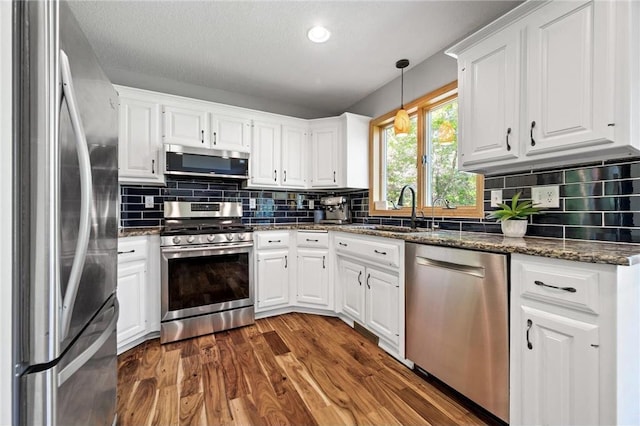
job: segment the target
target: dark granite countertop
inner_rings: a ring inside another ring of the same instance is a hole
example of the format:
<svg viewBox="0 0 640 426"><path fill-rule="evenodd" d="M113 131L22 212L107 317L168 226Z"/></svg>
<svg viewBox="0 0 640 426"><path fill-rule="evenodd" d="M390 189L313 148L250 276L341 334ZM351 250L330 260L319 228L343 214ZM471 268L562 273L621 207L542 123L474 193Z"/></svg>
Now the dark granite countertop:
<svg viewBox="0 0 640 426"><path fill-rule="evenodd" d="M437 230L433 231L417 229L416 233L405 227L378 225L336 225L307 224L303 225L254 225L254 231L287 229L308 230L327 230L399 239L409 242L487 251L499 253L515 253L591 263L596 263L618 265L633 265L640 262L640 245L615 243L569 240L531 237L519 238L507 238L500 234Z"/></svg>
<svg viewBox="0 0 640 426"><path fill-rule="evenodd" d="M157 235L162 231L162 227L146 227L144 228L120 228L118 231L118 237L131 237L136 236Z"/></svg>

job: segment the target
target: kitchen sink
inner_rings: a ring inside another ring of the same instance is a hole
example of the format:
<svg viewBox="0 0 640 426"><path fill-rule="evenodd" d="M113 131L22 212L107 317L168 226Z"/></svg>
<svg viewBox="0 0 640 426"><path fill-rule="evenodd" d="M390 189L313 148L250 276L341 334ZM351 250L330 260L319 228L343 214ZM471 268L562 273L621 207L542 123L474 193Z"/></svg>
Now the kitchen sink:
<svg viewBox="0 0 640 426"><path fill-rule="evenodd" d="M429 232L432 230L429 228L422 228L418 227L417 229L411 229L410 227L387 225L350 225L351 228L360 229L368 229L378 231L397 233L410 233L425 232Z"/></svg>

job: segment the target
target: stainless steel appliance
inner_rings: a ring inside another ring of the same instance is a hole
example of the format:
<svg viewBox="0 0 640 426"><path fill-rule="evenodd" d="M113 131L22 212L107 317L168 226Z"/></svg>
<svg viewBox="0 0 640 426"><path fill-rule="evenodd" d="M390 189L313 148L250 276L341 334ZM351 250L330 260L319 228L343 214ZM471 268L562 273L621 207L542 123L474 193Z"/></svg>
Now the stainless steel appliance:
<svg viewBox="0 0 640 426"><path fill-rule="evenodd" d="M320 200L320 204L325 213L325 218L320 220L320 223L331 224L339 224L350 223L351 219L351 214L347 198L343 196L331 196L329 197L322 197Z"/></svg>
<svg viewBox="0 0 640 426"><path fill-rule="evenodd" d="M458 391L504 421L509 422L508 282L507 277L507 259L505 255L406 243L406 356L420 368Z"/></svg>
<svg viewBox="0 0 640 426"><path fill-rule="evenodd" d="M165 343L254 323L253 238L251 228L241 224L242 204L233 202L209 203L164 202L165 230L161 236L161 342Z"/></svg>
<svg viewBox="0 0 640 426"><path fill-rule="evenodd" d="M249 154L244 152L229 151L213 149L209 149L167 144L165 146L165 174L170 175L224 178L248 179L248 174Z"/></svg>
<svg viewBox="0 0 640 426"><path fill-rule="evenodd" d="M66 3L55 1L14 3L15 64L18 68L14 88L14 110L17 114L14 139L18 177L14 188L16 231L14 238L16 274L13 283L16 311L14 338L15 381L13 407L14 424L61 425L114 424L116 414L116 329L118 306L115 294L117 274L118 127L117 118L118 95L101 69L89 44Z"/></svg>

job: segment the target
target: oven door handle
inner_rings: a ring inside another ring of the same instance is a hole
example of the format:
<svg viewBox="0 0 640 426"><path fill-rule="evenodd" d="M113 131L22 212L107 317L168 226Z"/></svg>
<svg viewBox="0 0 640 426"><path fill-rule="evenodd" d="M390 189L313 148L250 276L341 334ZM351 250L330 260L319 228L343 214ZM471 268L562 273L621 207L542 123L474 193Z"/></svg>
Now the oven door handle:
<svg viewBox="0 0 640 426"><path fill-rule="evenodd" d="M180 248L170 247L164 247L160 250L164 253L181 253L199 251L209 251L224 250L240 248L249 248L253 247L253 243L233 243L217 246L181 246Z"/></svg>

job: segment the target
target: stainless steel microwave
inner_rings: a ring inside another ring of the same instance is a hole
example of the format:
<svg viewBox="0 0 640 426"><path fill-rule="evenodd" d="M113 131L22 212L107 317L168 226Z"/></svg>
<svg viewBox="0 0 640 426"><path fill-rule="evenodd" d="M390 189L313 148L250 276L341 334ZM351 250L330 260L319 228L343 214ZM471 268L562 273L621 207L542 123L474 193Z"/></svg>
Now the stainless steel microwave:
<svg viewBox="0 0 640 426"><path fill-rule="evenodd" d="M189 147L179 145L165 144L165 174L170 175L226 178L241 179L248 179L248 174L249 154L244 152L228 151L212 149Z"/></svg>

